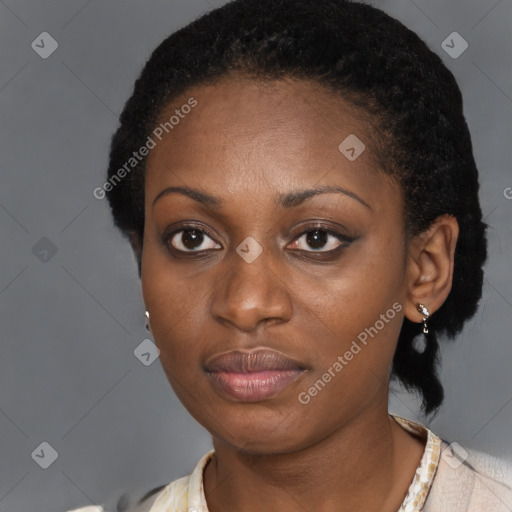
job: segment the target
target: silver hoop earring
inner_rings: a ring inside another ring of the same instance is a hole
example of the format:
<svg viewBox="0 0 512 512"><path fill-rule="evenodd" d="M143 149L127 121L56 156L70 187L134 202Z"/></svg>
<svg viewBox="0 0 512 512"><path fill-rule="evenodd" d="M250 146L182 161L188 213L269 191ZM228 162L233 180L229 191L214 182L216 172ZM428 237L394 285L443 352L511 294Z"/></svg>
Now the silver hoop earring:
<svg viewBox="0 0 512 512"><path fill-rule="evenodd" d="M417 311L423 315L423 320L422 318L423 324L423 332L424 334L428 334L428 330L427 321L430 315L429 311L428 311L427 307L420 303L418 304L417 305Z"/></svg>
<svg viewBox="0 0 512 512"><path fill-rule="evenodd" d="M150 329L149 318L149 313L146 309L145 313L146 319L145 323L145 327L148 332L152 329Z"/></svg>

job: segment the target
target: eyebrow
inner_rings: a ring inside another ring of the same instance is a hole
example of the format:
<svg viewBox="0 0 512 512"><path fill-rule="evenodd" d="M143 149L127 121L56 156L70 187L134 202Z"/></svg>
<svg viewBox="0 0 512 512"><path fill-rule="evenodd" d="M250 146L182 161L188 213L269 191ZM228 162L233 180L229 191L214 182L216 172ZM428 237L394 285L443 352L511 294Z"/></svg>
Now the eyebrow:
<svg viewBox="0 0 512 512"><path fill-rule="evenodd" d="M280 194L275 201L277 205L287 209L298 206L310 198L327 193L340 193L358 201L362 205L371 210L371 206L365 201L353 192L337 186L329 185L314 188L294 191L284 194ZM188 197L206 206L217 209L221 207L223 203L221 199L201 191L188 187L180 187L172 186L164 189L157 195L153 201L153 207L161 197L174 193L179 193Z"/></svg>

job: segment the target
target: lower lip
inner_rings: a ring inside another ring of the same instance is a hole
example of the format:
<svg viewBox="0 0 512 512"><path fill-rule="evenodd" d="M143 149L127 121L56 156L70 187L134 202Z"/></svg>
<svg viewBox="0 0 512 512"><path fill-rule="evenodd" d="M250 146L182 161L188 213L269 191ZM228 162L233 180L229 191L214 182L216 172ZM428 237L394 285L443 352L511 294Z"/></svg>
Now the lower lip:
<svg viewBox="0 0 512 512"><path fill-rule="evenodd" d="M222 371L209 373L211 380L215 387L225 394L240 401L247 402L257 402L273 397L297 379L304 371L303 370L271 370L247 373L235 373Z"/></svg>

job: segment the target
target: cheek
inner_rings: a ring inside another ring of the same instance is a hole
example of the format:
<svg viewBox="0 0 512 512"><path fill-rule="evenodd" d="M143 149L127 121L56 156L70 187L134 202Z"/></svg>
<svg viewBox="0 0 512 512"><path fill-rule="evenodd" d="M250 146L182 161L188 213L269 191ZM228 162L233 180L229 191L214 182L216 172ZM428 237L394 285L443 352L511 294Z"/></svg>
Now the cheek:
<svg viewBox="0 0 512 512"><path fill-rule="evenodd" d="M392 362L398 336L402 324L401 305L398 301L384 305L370 304L366 301L359 303L348 303L345 311L338 310L338 318L317 320L316 324L307 326L310 330L310 338L315 339L314 349L308 346L308 353L311 358L313 369L297 390L296 406L302 410L298 413L304 423L308 425L312 432L329 431L371 403L387 402L388 388ZM324 336L314 336L313 331L323 331Z"/></svg>
<svg viewBox="0 0 512 512"><path fill-rule="evenodd" d="M395 234L387 237L369 237L358 245L350 248L337 264L326 270L322 268L313 272L304 272L301 268L290 270L284 281L290 283L295 301L296 319L304 318L308 323L314 322L327 334L344 334L343 338L353 338L366 328L372 325L396 302L402 303L405 289L405 266L403 260L395 255L400 254L401 242Z"/></svg>
<svg viewBox="0 0 512 512"><path fill-rule="evenodd" d="M142 291L145 305L150 313L150 320L151 332L160 351L160 359L166 372L177 372L186 373L186 368L190 368L195 363L197 367L199 359L196 353L201 337L205 334L200 329L202 322L201 317L206 309L205 300L205 285L199 288L190 285L190 280L184 279L179 266L172 265L162 249L155 243L149 242L144 245L141 274Z"/></svg>
<svg viewBox="0 0 512 512"><path fill-rule="evenodd" d="M379 240L369 241L356 250L328 275L304 276L290 276L290 282L300 283L294 290L296 299L295 304L296 321L304 335L303 339L313 341L310 345L302 347L309 357L314 369L306 384L310 385L325 375L334 394L343 393L343 402L351 399L346 395L346 390L357 391L354 396L371 395L375 388L387 383L391 364L402 322L405 268L401 258L388 258L388 254L398 253L393 247L400 247L401 242L396 235Z"/></svg>

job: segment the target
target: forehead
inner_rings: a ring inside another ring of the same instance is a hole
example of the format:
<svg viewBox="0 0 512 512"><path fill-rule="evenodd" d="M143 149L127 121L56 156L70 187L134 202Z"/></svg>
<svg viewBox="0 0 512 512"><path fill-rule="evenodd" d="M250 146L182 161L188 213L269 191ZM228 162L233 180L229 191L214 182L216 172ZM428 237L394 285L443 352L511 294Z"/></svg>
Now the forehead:
<svg viewBox="0 0 512 512"><path fill-rule="evenodd" d="M353 106L334 92L314 82L288 79L259 82L241 78L225 78L217 83L192 87L166 107L156 126L166 126L160 140L154 137L156 145L149 154L146 167L146 188L149 195L156 195L159 187L180 184L199 184L220 196L252 190L255 196L261 191L274 190L284 192L305 185L330 184L353 187L368 197L375 196L388 179L377 167L374 149L374 139L368 114L361 109ZM198 103L191 109L182 107L192 100ZM168 123L174 115L172 127Z"/></svg>
<svg viewBox="0 0 512 512"><path fill-rule="evenodd" d="M362 109L354 106L333 91L313 81L287 78L255 81L248 78L225 77L215 84L194 86L172 101L163 111L158 122L164 124L174 116L174 122L179 121L169 132L169 145L177 147L183 144L199 142L222 149L227 142L249 148L260 144L276 145L276 135L281 143L280 152L292 152L296 148L311 149L311 143L315 142L317 147L325 151L332 141L330 149L338 152L338 145L343 134L355 134L369 143L373 137L370 128L370 116ZM193 110L177 119L176 115L192 97L197 103ZM317 143L324 140L324 144Z"/></svg>

